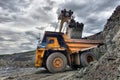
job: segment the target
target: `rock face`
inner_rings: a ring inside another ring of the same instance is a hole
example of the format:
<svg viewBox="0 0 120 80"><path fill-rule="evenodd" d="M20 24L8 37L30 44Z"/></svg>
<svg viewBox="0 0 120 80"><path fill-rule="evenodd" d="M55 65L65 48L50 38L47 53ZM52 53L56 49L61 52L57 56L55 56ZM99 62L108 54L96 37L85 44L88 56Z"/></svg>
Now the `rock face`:
<svg viewBox="0 0 120 80"><path fill-rule="evenodd" d="M99 35L94 37L94 36L87 38L90 39L96 38L100 39L100 38L104 39L105 45L101 46L100 48L94 49L94 50L100 54L100 53L104 53L101 55L103 55L99 60L98 62L91 63L88 67L84 68L83 68L68 79L69 80L120 80L120 6L118 6L115 10L111 17L108 20L105 26L104 31L99 34Z"/></svg>

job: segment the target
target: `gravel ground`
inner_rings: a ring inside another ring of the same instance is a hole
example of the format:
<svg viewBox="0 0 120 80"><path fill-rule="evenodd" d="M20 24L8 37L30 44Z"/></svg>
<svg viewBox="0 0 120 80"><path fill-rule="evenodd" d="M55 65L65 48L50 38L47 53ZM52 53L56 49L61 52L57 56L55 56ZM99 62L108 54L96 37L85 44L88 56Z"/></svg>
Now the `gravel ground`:
<svg viewBox="0 0 120 80"><path fill-rule="evenodd" d="M68 77L73 75L76 71L71 70L70 67L68 70L67 68L65 72L57 73L53 74L48 72L48 71L43 68L37 68L39 69L35 68L21 68L9 67L5 68L1 67L0 70L0 80L48 80L46 79L51 80L66 80Z"/></svg>

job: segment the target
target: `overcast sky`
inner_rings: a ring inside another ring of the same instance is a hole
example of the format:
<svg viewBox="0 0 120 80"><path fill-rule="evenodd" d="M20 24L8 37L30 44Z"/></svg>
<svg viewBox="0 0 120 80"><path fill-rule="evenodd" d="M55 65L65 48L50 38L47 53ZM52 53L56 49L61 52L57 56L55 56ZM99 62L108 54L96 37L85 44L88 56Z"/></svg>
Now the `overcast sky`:
<svg viewBox="0 0 120 80"><path fill-rule="evenodd" d="M84 27L84 31L83 36L91 35L103 30L105 24L107 19L108 19L116 7L120 4L120 0L0 0L0 54L7 54L21 52L32 50L35 50L36 48L37 38L40 28L40 33L44 33L44 31L49 30L50 30L54 31L54 27L56 27L58 22L57 17L60 11L60 10L65 8L69 10L70 9L74 11L74 15L76 20L80 22L83 22L85 26Z"/></svg>

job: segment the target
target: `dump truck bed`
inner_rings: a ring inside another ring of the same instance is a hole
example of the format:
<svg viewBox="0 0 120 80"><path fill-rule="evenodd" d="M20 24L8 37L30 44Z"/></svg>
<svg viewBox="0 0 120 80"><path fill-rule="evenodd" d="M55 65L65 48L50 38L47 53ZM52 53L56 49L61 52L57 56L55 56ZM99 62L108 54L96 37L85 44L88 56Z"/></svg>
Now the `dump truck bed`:
<svg viewBox="0 0 120 80"><path fill-rule="evenodd" d="M66 44L71 52L74 53L80 51L84 51L89 49L94 48L103 43L102 42L101 40L93 40L79 39L80 40L76 39L65 39Z"/></svg>

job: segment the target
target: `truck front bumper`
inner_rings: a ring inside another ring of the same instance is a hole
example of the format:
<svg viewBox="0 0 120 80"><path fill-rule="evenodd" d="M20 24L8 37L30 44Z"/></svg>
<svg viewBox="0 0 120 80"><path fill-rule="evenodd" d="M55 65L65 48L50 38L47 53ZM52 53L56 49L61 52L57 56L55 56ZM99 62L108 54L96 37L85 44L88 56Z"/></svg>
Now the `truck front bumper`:
<svg viewBox="0 0 120 80"><path fill-rule="evenodd" d="M38 48L36 51L36 55L35 66L37 67L41 67L42 65L44 55L45 49L43 48Z"/></svg>

